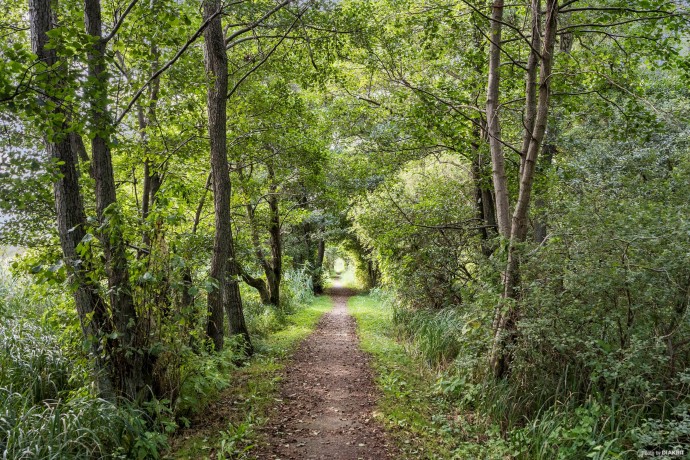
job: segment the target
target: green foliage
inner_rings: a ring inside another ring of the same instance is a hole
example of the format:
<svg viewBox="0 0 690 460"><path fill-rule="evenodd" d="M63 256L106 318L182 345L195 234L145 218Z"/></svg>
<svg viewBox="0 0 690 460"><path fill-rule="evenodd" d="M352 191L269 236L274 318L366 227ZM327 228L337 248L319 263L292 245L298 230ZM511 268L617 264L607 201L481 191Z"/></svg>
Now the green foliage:
<svg viewBox="0 0 690 460"><path fill-rule="evenodd" d="M310 270L305 267L300 269L293 269L286 272L283 279L284 283L282 293L282 308L288 311L294 310L309 304L314 300L313 281Z"/></svg>
<svg viewBox="0 0 690 460"><path fill-rule="evenodd" d="M347 306L357 321L358 333L362 340L362 348L374 356L373 362L377 376L377 383L382 392L375 415L391 430L406 459L428 459L501 458L508 453L507 445L500 437L500 433L496 426L489 424L479 413L467 412L457 408L457 401L471 391L471 386L446 375L437 376L422 357L409 352L404 343L396 339L398 332L392 322L392 317L396 314L392 302L383 295L376 293L376 295L352 297Z"/></svg>
<svg viewBox="0 0 690 460"><path fill-rule="evenodd" d="M311 274L307 268L291 269L284 273L281 285L281 308L262 304L257 293L246 286L242 293L245 318L250 332L260 338L264 338L284 328L289 322L290 315L294 314L313 302L315 298L313 291Z"/></svg>
<svg viewBox="0 0 690 460"><path fill-rule="evenodd" d="M227 430L221 432L219 448L217 454L219 458L242 459L249 458L249 451L255 446L248 441L254 434L253 432L255 421L252 416L247 419L237 424L230 423Z"/></svg>
<svg viewBox="0 0 690 460"><path fill-rule="evenodd" d="M204 352L200 355L196 354L187 357L180 368L181 381L178 398L175 405L175 412L182 417L187 417L193 413L197 413L205 409L211 401L215 400L221 391L232 383L228 376L235 367L235 362L238 357L237 347L230 343L221 353Z"/></svg>
<svg viewBox="0 0 690 460"><path fill-rule="evenodd" d="M133 458L137 459L158 458L161 451L167 444L166 436L160 433L149 431L146 414L125 404L117 405L110 402L90 397L74 397L68 400L48 400L36 405L27 405L26 396L0 387L0 449L7 458L39 458L51 459L72 458L79 459L102 458Z"/></svg>
<svg viewBox="0 0 690 460"><path fill-rule="evenodd" d="M12 278L3 267L0 274L0 332L0 450L6 458L86 459L95 458L157 458L167 444L167 436L152 426L162 423L162 417L124 401L117 404L93 396L90 365L81 347L81 341L72 306L65 298L55 293L50 297L38 286L25 279Z"/></svg>
<svg viewBox="0 0 690 460"><path fill-rule="evenodd" d="M368 258L375 259L383 274L383 283L392 288L412 306L427 308L441 308L462 303L465 296L469 295L468 284L474 277L477 254L472 246L476 241L477 235L470 225L474 212L468 199L446 200L451 196L468 196L472 193L466 172L461 168L447 165L452 160L448 157L410 163L394 177L382 183L351 211L354 229L358 237L371 254Z"/></svg>
<svg viewBox="0 0 690 460"><path fill-rule="evenodd" d="M461 354L463 359L468 359L476 350L478 343L481 343L481 330L482 322L471 314L476 312L462 312L456 308L448 308L436 311L422 310L413 310L398 304L393 307L392 322L398 326L402 338L411 342L413 350L420 353L423 358L432 366L443 366L457 359Z"/></svg>
<svg viewBox="0 0 690 460"><path fill-rule="evenodd" d="M426 442L411 443L408 455L456 457L591 458L625 456L649 444L680 445L688 436L690 237L689 210L687 3L658 0L561 2L546 143L555 153L552 161L539 160L528 226L548 228L546 241L519 244L520 273L515 302L502 300L507 251L491 224L492 182L484 106L487 80L487 2L343 1L297 2L275 11L270 0L227 4L221 17L228 41L228 158L231 163L233 239L237 262L252 276L266 276L267 267L282 275L280 309L264 305L243 285L246 318L260 357L282 359L328 305L312 293L326 271L315 263L319 241L348 261L341 282L362 288L382 286L391 294L380 295L387 317L360 299L358 314L366 336L392 355L379 354L389 424L411 429ZM5 449L48 449L54 456L156 456L167 433L229 389L240 356L233 341L218 355L207 351L205 295L221 286L207 275L215 227L208 158L206 90L209 83L198 35L182 48L202 24L197 1L134 2L126 15L118 2L101 2L103 25L121 25L104 43L105 80L86 75L95 38L86 35L83 6L75 2L56 2L47 48L57 61L49 66L32 53L27 2L5 0L0 7L0 242L29 248L13 266L15 278L0 270L0 390L8 424ZM55 223L57 166L46 143L68 140L85 140L85 151L73 151L86 220L74 263L85 270L88 288L103 299L105 330L84 338L71 296L79 283L64 260ZM518 151L524 131L525 72L530 2L505 5L499 104L510 201L514 202L521 174ZM152 399L137 407L95 399L95 362L112 364L138 356L152 369ZM487 365L496 312L511 307L520 312L509 348L511 374L501 383L492 379ZM91 141L98 133L107 139L116 192L102 216L98 216ZM120 314L112 300L123 289L132 296L136 346L119 357L118 339L127 334L111 327ZM233 421L223 434L220 451L240 457L255 421ZM121 286L113 285L108 245L123 250ZM436 375L422 383L410 370L416 366ZM115 435L96 428L105 417L112 417ZM100 102L105 113L96 118L88 107ZM393 400L409 401L417 412L394 405ZM444 439L436 455L429 435Z"/></svg>
<svg viewBox="0 0 690 460"><path fill-rule="evenodd" d="M591 402L587 405L563 410L558 407L540 415L528 423L526 427L515 431L511 435L512 444L516 450L516 457L527 459L543 459L552 458L556 459L587 458L597 459L624 458L625 451L620 436L625 436L618 425L617 414L595 402Z"/></svg>

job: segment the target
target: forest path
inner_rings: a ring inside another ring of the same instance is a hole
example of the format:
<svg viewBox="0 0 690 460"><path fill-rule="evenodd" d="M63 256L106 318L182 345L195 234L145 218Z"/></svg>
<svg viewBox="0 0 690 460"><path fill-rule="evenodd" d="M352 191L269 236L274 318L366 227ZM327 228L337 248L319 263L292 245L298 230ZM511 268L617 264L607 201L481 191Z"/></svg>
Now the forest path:
<svg viewBox="0 0 690 460"><path fill-rule="evenodd" d="M377 460L394 458L392 445L388 442L382 427L374 418L377 396L368 357L359 347L354 318L347 312L347 299L355 293L336 282L329 292L334 301L335 307L323 316L313 334L300 345L286 369L280 392L282 400L274 410L271 418L264 429L269 445L257 453L258 459L304 460L317 459L340 460Z"/></svg>

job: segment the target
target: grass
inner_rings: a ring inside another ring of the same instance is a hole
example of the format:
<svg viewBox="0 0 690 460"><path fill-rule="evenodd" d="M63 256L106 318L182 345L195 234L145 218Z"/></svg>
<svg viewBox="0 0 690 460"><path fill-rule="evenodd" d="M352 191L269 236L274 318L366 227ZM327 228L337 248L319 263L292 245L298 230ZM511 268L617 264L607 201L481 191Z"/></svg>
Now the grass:
<svg viewBox="0 0 690 460"><path fill-rule="evenodd" d="M176 401L152 400L140 406L123 400L115 402L98 399L95 394L88 359L82 346L82 338L73 304L69 295L61 286L35 283L32 279L12 276L0 260L0 458L85 458L160 458L163 451L170 458L244 458L256 440L256 429L272 405L284 362L296 345L311 332L321 315L333 305L328 297L314 298L304 272L286 274L285 305L283 310L247 303L247 317L257 353L246 366L237 369L238 351L230 339L222 353L197 353L185 348L186 355L177 354L180 364L180 393ZM192 413L196 423L193 429L182 431L169 442L168 435L177 428L177 421L186 426Z"/></svg>
<svg viewBox="0 0 690 460"><path fill-rule="evenodd" d="M172 441L172 447L165 458L171 459L240 458L252 458L251 451L261 440L257 430L266 420L276 400L282 372L296 346L312 332L322 315L333 307L329 296L319 296L305 306L297 308L294 313L286 317L286 327L255 340L256 353L246 365L231 372L228 377L233 383L221 393L219 399L201 416L196 419L192 428L180 432Z"/></svg>
<svg viewBox="0 0 690 460"><path fill-rule="evenodd" d="M26 279L13 277L0 264L0 458L76 459L115 458L155 458L166 443L165 434L151 430L150 418L145 411L123 401L118 404L95 397L90 385L88 363L78 346L72 346L76 325L67 310L70 306L67 295L52 291L47 295Z"/></svg>
<svg viewBox="0 0 690 460"><path fill-rule="evenodd" d="M676 415L667 422L644 420L644 408L635 409L617 404L606 405L591 397L583 402L568 397L569 391L555 389L555 400L533 414L521 413L514 408L524 405L517 390L509 384L492 382L472 383L463 370L465 349L459 349L443 333L450 335L462 324L463 318L442 311L433 316L428 311L404 316L390 306L391 302L381 300L376 293L351 297L348 306L356 320L363 349L372 355L377 384L381 392L377 415L402 450L402 459L471 459L562 460L591 458L595 460L637 458L639 446L663 446L669 449L682 449L690 426L687 405L669 409ZM438 352L449 349L449 357ZM626 427L634 427L635 432L631 434Z"/></svg>
<svg viewBox="0 0 690 460"><path fill-rule="evenodd" d="M392 309L374 296L353 296L348 303L349 310L356 319L362 348L372 355L377 385L382 393L378 406L377 416L391 434L402 451L402 459L470 459L479 458L490 459L511 458L505 456L506 446L496 432L480 430L472 413L458 413L444 395L444 381L424 360L421 355L409 353L404 344L396 338L397 334L392 322Z"/></svg>

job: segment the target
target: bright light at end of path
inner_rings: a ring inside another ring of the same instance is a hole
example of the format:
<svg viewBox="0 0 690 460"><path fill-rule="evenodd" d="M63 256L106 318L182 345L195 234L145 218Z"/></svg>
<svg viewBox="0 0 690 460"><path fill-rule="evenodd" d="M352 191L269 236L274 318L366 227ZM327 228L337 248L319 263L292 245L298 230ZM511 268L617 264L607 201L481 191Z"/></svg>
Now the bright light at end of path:
<svg viewBox="0 0 690 460"><path fill-rule="evenodd" d="M339 275L340 274L345 271L346 267L346 263L344 259L340 257L338 257L334 262L333 269L335 273Z"/></svg>

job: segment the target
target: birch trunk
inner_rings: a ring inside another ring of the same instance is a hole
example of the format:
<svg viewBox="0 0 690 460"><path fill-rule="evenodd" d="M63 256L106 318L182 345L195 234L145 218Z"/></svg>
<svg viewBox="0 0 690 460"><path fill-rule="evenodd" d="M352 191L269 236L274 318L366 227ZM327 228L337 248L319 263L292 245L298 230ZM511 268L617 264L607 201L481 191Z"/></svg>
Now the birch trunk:
<svg viewBox="0 0 690 460"><path fill-rule="evenodd" d="M510 216L508 190L502 141L499 111L501 49L502 23L504 4L504 0L494 0L492 7L490 41L487 99L486 107L487 113L487 129L492 161L492 173L495 196L496 218L500 235L507 239L510 237Z"/></svg>
<svg viewBox="0 0 690 460"><path fill-rule="evenodd" d="M500 313L494 324L495 332L490 361L494 374L498 378L504 377L509 371L511 357L509 349L517 334L517 322L520 316L519 303L520 293L518 287L520 276L520 246L525 242L527 234L528 212L533 187L536 161L545 135L549 112L550 87L556 37L558 13L558 0L547 0L544 36L544 42L541 50L538 101L535 114L534 126L531 133L526 131L525 135L530 138L523 158L520 176L518 197L512 219L507 265L504 277L504 289L503 298L507 300L508 310ZM539 14L533 14L533 21L538 21ZM530 105L530 100L526 98L526 105Z"/></svg>

